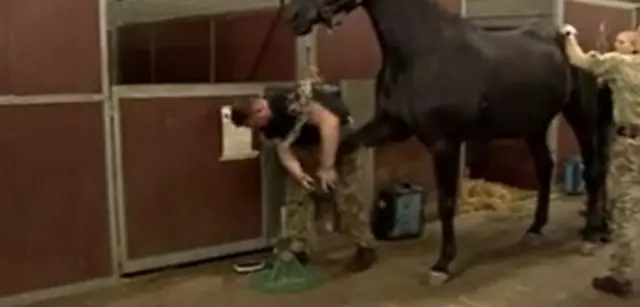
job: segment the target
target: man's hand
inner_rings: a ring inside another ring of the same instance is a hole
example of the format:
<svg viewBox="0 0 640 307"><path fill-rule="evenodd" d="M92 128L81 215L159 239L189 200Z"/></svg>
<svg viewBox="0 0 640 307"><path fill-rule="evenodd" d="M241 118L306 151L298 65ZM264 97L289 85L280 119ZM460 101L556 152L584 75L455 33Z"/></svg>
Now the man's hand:
<svg viewBox="0 0 640 307"><path fill-rule="evenodd" d="M300 171L300 172L293 174L292 175L298 183L308 190L313 190L314 188L315 180L310 176L303 171Z"/></svg>
<svg viewBox="0 0 640 307"><path fill-rule="evenodd" d="M323 191L328 192L331 188L335 188L338 182L338 175L334 167L327 168L325 167L321 167L317 172L318 179L320 180L321 187Z"/></svg>
<svg viewBox="0 0 640 307"><path fill-rule="evenodd" d="M575 27L569 24L566 24L562 27L561 32L562 34L566 36L576 36L578 32Z"/></svg>

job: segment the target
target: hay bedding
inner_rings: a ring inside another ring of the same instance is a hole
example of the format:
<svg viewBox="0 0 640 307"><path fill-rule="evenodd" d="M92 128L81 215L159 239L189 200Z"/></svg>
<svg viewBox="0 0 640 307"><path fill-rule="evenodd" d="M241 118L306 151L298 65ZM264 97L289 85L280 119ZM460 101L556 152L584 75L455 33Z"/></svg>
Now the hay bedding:
<svg viewBox="0 0 640 307"><path fill-rule="evenodd" d="M525 205L529 208L530 202L523 202L536 195L536 191L530 190L525 190L512 187L503 184L491 182L484 180L476 180L464 179L461 186L461 195L459 203L459 212L460 214L482 211L516 211L521 209Z"/></svg>

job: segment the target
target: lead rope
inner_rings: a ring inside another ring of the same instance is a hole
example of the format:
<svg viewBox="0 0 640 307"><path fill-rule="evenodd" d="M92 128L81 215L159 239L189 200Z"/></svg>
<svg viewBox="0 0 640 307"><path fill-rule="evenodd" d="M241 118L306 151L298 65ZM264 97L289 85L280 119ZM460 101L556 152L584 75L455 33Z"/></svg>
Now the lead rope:
<svg viewBox="0 0 640 307"><path fill-rule="evenodd" d="M285 140L286 144L291 144L299 137L302 127L308 120L309 107L313 97L313 83L321 81L318 73L318 69L313 64L311 54L311 41L309 36L305 40L305 59L306 67L308 67L308 71L306 77L300 80L298 84L297 93L298 99L294 102L293 111L299 115L293 128L287 136Z"/></svg>
<svg viewBox="0 0 640 307"><path fill-rule="evenodd" d="M609 43L607 38L608 36L608 29L606 21L602 21L599 25L599 35L596 43L596 47L599 52L606 52L609 48Z"/></svg>

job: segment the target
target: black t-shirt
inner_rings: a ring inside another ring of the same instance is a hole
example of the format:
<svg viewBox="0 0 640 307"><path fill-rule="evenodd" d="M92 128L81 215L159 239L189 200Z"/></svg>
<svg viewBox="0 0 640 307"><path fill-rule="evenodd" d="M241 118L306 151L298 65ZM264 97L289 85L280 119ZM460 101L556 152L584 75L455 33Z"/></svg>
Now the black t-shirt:
<svg viewBox="0 0 640 307"><path fill-rule="evenodd" d="M265 89L265 98L268 102L272 114L272 118L266 126L261 129L261 130L266 139L284 139L294 127L297 119L297 115L292 107L296 100L296 91L295 87L278 87ZM349 123L350 111L343 102L339 91L335 90L329 90L317 87L313 87L313 100L320 104L339 118L342 124ZM293 143L293 145L300 146L313 146L319 144L320 140L320 133L318 128L314 125L306 123L302 126L299 137Z"/></svg>

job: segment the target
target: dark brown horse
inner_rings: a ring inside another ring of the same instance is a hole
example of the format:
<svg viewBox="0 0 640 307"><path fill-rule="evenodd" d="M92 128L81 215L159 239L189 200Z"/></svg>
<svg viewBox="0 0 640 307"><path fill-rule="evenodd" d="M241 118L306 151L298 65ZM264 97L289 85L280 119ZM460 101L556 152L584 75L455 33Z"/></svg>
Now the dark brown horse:
<svg viewBox="0 0 640 307"><path fill-rule="evenodd" d="M458 165L461 142L479 142L502 138L525 138L534 161L539 189L534 219L525 237L528 241L540 239L549 215L549 199L553 162L547 142L547 131L554 117L561 112L574 131L581 148L585 167L584 177L588 194L586 222L583 234L585 242L596 243L607 233L606 220L597 198L604 188L605 168L605 144L601 140L608 133L598 117L598 88L594 76L569 65L563 50L564 39L554 26L545 31L526 29L497 33L489 33L444 10L435 0L292 0L287 4L288 20L296 35L307 35L316 24L331 25L335 14L348 12L363 6L371 19L383 56L376 84L377 114L355 134L352 141L369 146L377 146L387 142L404 140L415 135L432 153L438 194L438 215L442 226L440 257L432 268L432 281L439 283L450 277L450 264L456 256L456 241L454 225L458 185Z"/></svg>

